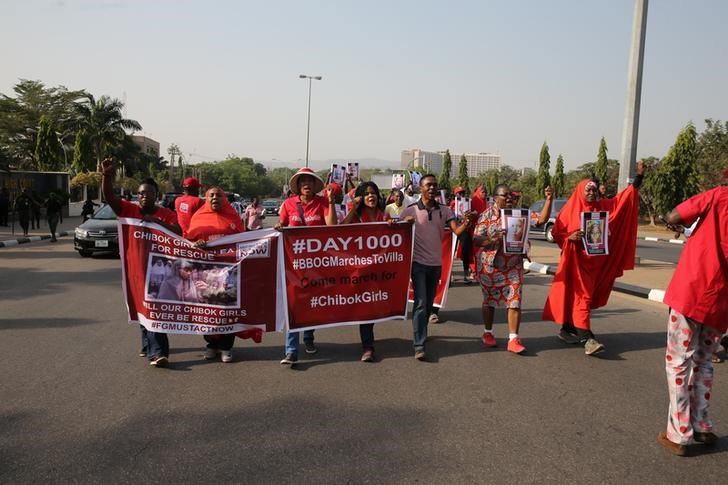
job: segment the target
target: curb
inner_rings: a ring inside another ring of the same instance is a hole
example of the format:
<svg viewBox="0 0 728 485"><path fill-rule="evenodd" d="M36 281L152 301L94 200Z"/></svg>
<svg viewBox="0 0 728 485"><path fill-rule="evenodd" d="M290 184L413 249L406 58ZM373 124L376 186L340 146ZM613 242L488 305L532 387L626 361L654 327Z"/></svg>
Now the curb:
<svg viewBox="0 0 728 485"><path fill-rule="evenodd" d="M0 248L6 247L10 247L28 243L51 239L51 235L44 235L42 236L36 236L22 237L15 239L0 241ZM57 233L57 237L61 237L70 235L74 234L74 231L62 231Z"/></svg>
<svg viewBox="0 0 728 485"><path fill-rule="evenodd" d="M656 242L666 242L676 244L685 244L685 240L679 239L668 239L653 237L639 237L638 240L642 240Z"/></svg>
<svg viewBox="0 0 728 485"><path fill-rule="evenodd" d="M657 302L662 303L666 290L646 288L630 284L618 282L614 283L613 290L623 293ZM523 261L523 268L525 269L542 274L555 275L557 267L536 262Z"/></svg>

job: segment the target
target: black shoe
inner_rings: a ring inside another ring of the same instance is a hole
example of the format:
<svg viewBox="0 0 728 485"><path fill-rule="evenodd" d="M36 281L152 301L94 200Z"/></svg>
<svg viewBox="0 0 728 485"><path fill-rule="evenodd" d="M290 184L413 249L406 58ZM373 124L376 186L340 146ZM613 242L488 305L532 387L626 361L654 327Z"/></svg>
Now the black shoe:
<svg viewBox="0 0 728 485"><path fill-rule="evenodd" d="M313 341L307 341L309 340L305 341L304 340L305 352L308 354L314 354L318 352L318 350Z"/></svg>
<svg viewBox="0 0 728 485"><path fill-rule="evenodd" d="M577 344L580 342L580 338L575 334L573 334L562 328L559 333L558 336L559 339L568 344Z"/></svg>
<svg viewBox="0 0 728 485"><path fill-rule="evenodd" d="M298 360L296 355L292 353L287 353L283 359L280 362L281 365L288 365L293 366L297 361Z"/></svg>
<svg viewBox="0 0 728 485"><path fill-rule="evenodd" d="M150 362L150 366L157 367L166 367L168 364L168 358L165 356L156 356L158 357L153 357Z"/></svg>

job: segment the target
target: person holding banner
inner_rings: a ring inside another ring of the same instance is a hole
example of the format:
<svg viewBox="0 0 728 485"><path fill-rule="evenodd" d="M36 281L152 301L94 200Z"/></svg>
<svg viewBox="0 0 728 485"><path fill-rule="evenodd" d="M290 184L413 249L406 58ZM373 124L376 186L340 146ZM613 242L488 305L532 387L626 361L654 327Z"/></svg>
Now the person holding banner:
<svg viewBox="0 0 728 485"><path fill-rule="evenodd" d="M457 224L453 212L448 206L439 204L436 200L439 194L436 175L426 174L421 177L419 186L421 197L418 202L407 207L401 214L402 220L415 224L415 236L411 274L414 299L412 322L413 326L413 343L416 360L426 361L425 344L427 337L427 327L429 318L432 313L435 294L442 270L442 237L447 225L457 236L468 230L472 220L472 214L468 213L461 224Z"/></svg>
<svg viewBox="0 0 728 485"><path fill-rule="evenodd" d="M200 182L196 178L188 177L183 182L183 189L184 195L176 198L174 202L175 210L177 214L178 222L183 231L183 237L189 239L187 233L192 215L200 208L204 205L204 201L199 197Z"/></svg>
<svg viewBox="0 0 728 485"><path fill-rule="evenodd" d="M244 232L242 221L228 199L224 191L218 187L212 187L205 193L205 204L192 215L187 234L189 240L193 241L196 247L204 248L207 243L224 236ZM204 360L213 360L220 354L222 363L228 363L233 361L232 350L235 339L235 333L227 334L203 335L207 345L204 355ZM204 294L208 283L198 280L197 285L200 291Z"/></svg>
<svg viewBox="0 0 728 485"><path fill-rule="evenodd" d="M482 310L484 329L481 339L485 347L497 347L497 342L492 331L495 307L506 308L509 333L507 351L522 355L526 349L519 336L519 330L521 319L521 307L523 280L523 254L507 254L504 248L504 238L508 235L503 226L501 209L513 209L513 196L508 184L499 184L494 191L494 204L480 214L474 233L473 243L476 248L477 272L483 295ZM542 225L549 219L553 197L553 189L549 186L545 190L546 201L537 221L537 225ZM515 239L522 240L523 234Z"/></svg>
<svg viewBox="0 0 728 485"><path fill-rule="evenodd" d="M135 218L155 223L178 235L183 233L177 222L177 215L172 211L162 207L157 207L155 203L158 195L158 186L152 178L145 179L138 188L137 192L139 199L138 203L133 203L119 198L114 192L112 182L115 170L112 158L108 158L102 161L102 193L107 203L118 217L125 218ZM149 331L144 327L140 325L142 345L140 356L148 357L152 366L163 367L167 365L169 356L169 344L167 334Z"/></svg>
<svg viewBox="0 0 728 485"><path fill-rule="evenodd" d="M289 186L293 195L284 201L281 207L279 222L273 227L278 231L285 227L295 227L325 225L337 225L335 203L332 187L327 188L327 197L315 195L324 189L324 181L311 169L307 167L299 169L290 179ZM279 362L283 365L294 365L298 360L299 338L299 332L286 331L285 357ZM315 354L318 350L314 343L314 330L303 331L303 338L306 353Z"/></svg>
<svg viewBox="0 0 728 485"><path fill-rule="evenodd" d="M356 189L355 196L353 200L354 207L345 218L342 224L349 224L379 222L383 222L389 218L382 209L383 201L379 191L378 187L374 182L368 181L360 184ZM374 362L374 323L359 325L360 336L363 349L363 353L361 357L361 362Z"/></svg>
<svg viewBox="0 0 728 485"><path fill-rule="evenodd" d="M669 228L684 224L688 225L700 219L684 249L662 301L669 306L665 363L669 396L669 410L666 430L658 434L658 442L674 454L682 456L688 453L687 446L694 441L709 446L719 442L708 414L713 382L713 367L711 356L718 348L720 338L728 328L728 187L722 186L699 194L678 205L666 218ZM728 169L723 175L728 180Z"/></svg>
<svg viewBox="0 0 728 485"><path fill-rule="evenodd" d="M590 314L592 310L606 305L616 278L620 277L624 270L634 269L639 198L638 189L643 179L644 165L640 162L637 166L637 175L631 185L611 199L598 199L598 181L589 179L581 181L557 216L552 232L555 241L562 250L560 261L543 310L543 319L552 321L561 326L559 338L566 343L584 345L585 355L593 355L604 350L604 345L597 340L591 330ZM588 242L582 226L587 217L601 212L609 231L602 235L604 248L608 245L609 251L599 255L588 255L585 246Z"/></svg>

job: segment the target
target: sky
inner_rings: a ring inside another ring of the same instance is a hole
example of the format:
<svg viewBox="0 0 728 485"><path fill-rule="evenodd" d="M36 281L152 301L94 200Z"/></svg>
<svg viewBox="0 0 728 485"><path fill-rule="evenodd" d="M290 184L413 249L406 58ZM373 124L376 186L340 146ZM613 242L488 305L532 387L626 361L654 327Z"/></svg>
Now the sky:
<svg viewBox="0 0 728 485"><path fill-rule="evenodd" d="M600 138L606 137L610 158L620 158L634 0L464 1L397 0L265 1L0 0L0 43L1 47L0 92L9 96L20 77L127 100L126 116L140 122L146 135L160 142L163 153L174 142L191 162L210 161L232 154L300 166L306 152L308 85L298 74L320 75L324 79L312 82L310 160L377 158L399 163L401 149L418 149L500 153L503 163L516 167L534 166L543 142L547 140L553 162L561 152L568 170L595 159ZM648 13L638 157L664 156L682 127L691 121L702 131L705 118L728 120L728 46L723 35L728 18L728 2L721 0L652 0Z"/></svg>

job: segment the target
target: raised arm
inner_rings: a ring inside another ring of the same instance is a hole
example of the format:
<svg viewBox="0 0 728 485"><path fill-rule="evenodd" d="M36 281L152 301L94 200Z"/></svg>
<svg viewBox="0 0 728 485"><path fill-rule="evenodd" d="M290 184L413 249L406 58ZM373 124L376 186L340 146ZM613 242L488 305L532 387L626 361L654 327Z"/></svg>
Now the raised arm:
<svg viewBox="0 0 728 485"><path fill-rule="evenodd" d="M547 222L550 217L553 199L553 188L549 186L544 189L546 199L542 210L537 221L536 222L536 226L540 226Z"/></svg>
<svg viewBox="0 0 728 485"><path fill-rule="evenodd" d="M121 210L121 199L114 194L112 180L114 173L113 159L107 158L101 163L102 171L102 191L104 198L111 208L117 215Z"/></svg>

